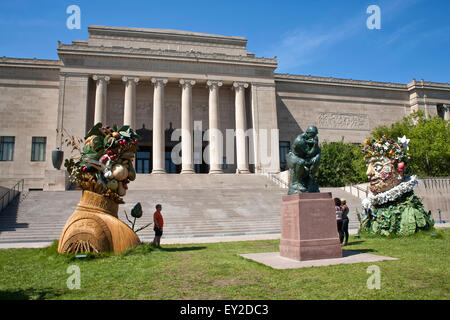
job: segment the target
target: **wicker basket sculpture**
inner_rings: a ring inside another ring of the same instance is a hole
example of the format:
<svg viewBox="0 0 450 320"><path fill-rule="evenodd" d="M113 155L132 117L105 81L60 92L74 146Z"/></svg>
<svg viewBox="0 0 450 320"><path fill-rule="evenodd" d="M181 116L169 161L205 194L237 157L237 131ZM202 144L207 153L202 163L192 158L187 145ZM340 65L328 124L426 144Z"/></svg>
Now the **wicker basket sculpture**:
<svg viewBox="0 0 450 320"><path fill-rule="evenodd" d="M141 242L135 232L127 225L117 218L118 204L102 195L89 191L83 191L82 197L75 211L66 223L59 240L58 252L62 253L99 252L112 252L119 253L126 249L134 247Z"/></svg>
<svg viewBox="0 0 450 320"><path fill-rule="evenodd" d="M99 122L88 133L84 147L80 151L81 155L78 160L72 159L66 160L65 165L72 179L84 191L75 211L68 220L60 236L58 248L58 253L84 253L113 252L118 253L138 245L140 241L135 232L118 218L118 210L119 204L124 203L121 197L125 195L127 188L127 184L135 179L135 172L133 166L133 159L136 152L136 144L140 138L129 126L105 128Z"/></svg>

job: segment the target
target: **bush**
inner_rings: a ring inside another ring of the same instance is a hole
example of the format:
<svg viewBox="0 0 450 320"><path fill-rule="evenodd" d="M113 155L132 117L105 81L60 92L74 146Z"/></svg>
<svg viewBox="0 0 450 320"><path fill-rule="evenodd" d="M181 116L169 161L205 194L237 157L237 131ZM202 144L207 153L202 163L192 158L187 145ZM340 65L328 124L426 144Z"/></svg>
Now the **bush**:
<svg viewBox="0 0 450 320"><path fill-rule="evenodd" d="M430 119L426 119L422 111L418 111L389 126L381 126L374 129L371 133L372 138L379 138L384 135L388 138L397 141L397 138L405 136L410 139L409 146L410 157L409 164L409 173L418 175L419 177L446 176L450 176L450 146L449 142L450 132L448 121L436 116Z"/></svg>
<svg viewBox="0 0 450 320"><path fill-rule="evenodd" d="M320 165L315 177L316 182L321 186L340 187L349 184L353 184L365 182L367 181L365 160L363 155L359 146L350 143L346 143L342 140L339 142L323 142L320 146L322 155Z"/></svg>

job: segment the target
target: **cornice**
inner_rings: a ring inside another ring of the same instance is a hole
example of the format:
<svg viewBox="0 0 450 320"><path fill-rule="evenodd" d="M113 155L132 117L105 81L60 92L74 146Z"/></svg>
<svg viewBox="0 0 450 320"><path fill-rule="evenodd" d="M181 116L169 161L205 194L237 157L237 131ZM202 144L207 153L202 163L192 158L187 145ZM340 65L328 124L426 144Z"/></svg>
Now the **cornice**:
<svg viewBox="0 0 450 320"><path fill-rule="evenodd" d="M351 86L355 86L371 88L377 88L401 90L406 90L408 85L404 84L386 82L368 81L362 80L344 79L328 77L308 76L301 75L281 74L275 74L274 77L276 82L279 81L310 83L317 84L332 85Z"/></svg>
<svg viewBox="0 0 450 320"><path fill-rule="evenodd" d="M59 69L63 65L61 60L56 60L39 59L33 58L34 59L25 58L20 58L0 57L0 66L21 67L37 68L54 69Z"/></svg>
<svg viewBox="0 0 450 320"><path fill-rule="evenodd" d="M425 81L423 80L417 81L414 79L409 83L408 82L407 86L408 91L411 91L419 89L423 90L424 89L446 90L450 90L450 83L441 83Z"/></svg>
<svg viewBox="0 0 450 320"><path fill-rule="evenodd" d="M74 55L97 56L111 56L154 59L165 60L180 60L194 62L199 62L230 63L251 65L263 67L277 68L277 58L263 58L248 56L241 56L216 53L205 53L193 51L185 51L167 50L143 48L135 48L96 46L88 45L80 43L65 44L59 43L58 48L58 56L69 54Z"/></svg>

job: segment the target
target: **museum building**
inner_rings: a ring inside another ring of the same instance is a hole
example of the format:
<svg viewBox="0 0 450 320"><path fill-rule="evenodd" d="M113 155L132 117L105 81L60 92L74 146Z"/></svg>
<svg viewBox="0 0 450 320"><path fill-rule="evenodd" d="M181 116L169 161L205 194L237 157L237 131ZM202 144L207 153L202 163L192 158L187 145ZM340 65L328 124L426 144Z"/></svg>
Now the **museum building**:
<svg viewBox="0 0 450 320"><path fill-rule="evenodd" d="M63 149L65 158L70 158L71 152L63 140L70 136L83 137L97 121L109 126L125 124L135 128L142 138L136 160L136 169L139 174L261 173L278 172L286 167L285 156L296 136L312 124L318 127L320 140L360 143L377 126L390 124L400 120L414 110L423 110L427 117L438 115L446 119L450 118L450 84L413 80L407 84L366 81L276 73L277 58L258 57L247 51L247 39L236 36L225 36L175 30L89 26L89 40L76 40L69 44L58 43L57 52L60 60L0 58L0 185L7 185L24 178L26 187L32 189L46 189L56 177L52 162L52 151L58 148ZM174 163L171 153L179 145L181 153L181 163ZM202 143L196 145L193 141L196 134L200 135ZM175 129L182 129L180 134L174 138ZM220 136L208 132L221 132Z"/></svg>

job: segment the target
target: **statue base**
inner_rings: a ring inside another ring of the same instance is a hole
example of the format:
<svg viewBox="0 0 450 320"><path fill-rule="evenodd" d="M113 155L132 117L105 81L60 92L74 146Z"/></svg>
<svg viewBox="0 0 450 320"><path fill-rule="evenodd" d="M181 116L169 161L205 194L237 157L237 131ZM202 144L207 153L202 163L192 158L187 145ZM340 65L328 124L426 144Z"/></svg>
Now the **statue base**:
<svg viewBox="0 0 450 320"><path fill-rule="evenodd" d="M334 204L331 193L300 193L291 195L283 196L283 201L281 209L281 225L280 256L300 261L321 259L342 258L342 251L338 235Z"/></svg>

